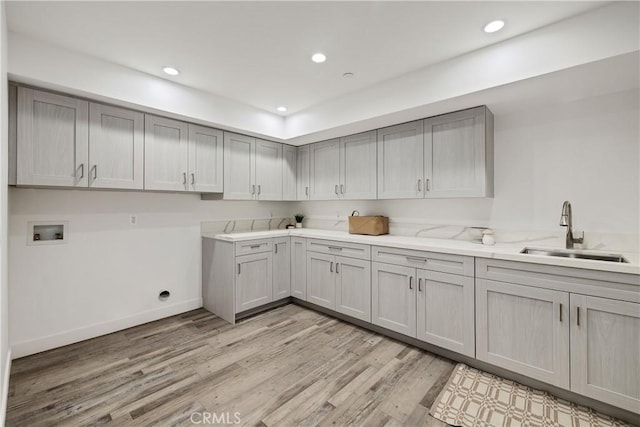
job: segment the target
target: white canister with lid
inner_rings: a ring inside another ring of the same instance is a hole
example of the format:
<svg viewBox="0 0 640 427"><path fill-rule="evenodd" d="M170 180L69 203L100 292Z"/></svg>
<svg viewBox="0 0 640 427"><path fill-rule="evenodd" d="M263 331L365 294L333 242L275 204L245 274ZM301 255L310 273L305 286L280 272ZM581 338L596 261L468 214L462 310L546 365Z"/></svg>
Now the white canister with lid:
<svg viewBox="0 0 640 427"><path fill-rule="evenodd" d="M495 244L495 239L493 234L494 234L493 230L489 229L485 229L483 232L482 243L485 245L491 246Z"/></svg>

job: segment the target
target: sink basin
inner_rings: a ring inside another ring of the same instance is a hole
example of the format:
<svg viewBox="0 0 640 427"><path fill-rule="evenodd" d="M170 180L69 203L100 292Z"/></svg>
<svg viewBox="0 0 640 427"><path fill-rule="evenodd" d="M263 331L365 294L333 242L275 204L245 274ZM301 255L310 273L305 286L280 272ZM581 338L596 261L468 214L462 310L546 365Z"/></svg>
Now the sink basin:
<svg viewBox="0 0 640 427"><path fill-rule="evenodd" d="M520 253L525 254L549 256L557 257L572 258L621 263L628 263L629 261L619 254L611 254L582 251L573 250L551 249L547 249L529 248L525 247Z"/></svg>

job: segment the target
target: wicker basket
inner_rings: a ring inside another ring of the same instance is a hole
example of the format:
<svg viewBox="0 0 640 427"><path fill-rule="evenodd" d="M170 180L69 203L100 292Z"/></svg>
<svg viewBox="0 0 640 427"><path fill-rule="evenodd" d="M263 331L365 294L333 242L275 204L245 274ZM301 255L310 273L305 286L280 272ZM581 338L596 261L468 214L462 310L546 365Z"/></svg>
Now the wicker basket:
<svg viewBox="0 0 640 427"><path fill-rule="evenodd" d="M389 234L389 218L384 216L359 216L359 211L353 211L351 216L349 216L349 233L352 234L377 235Z"/></svg>

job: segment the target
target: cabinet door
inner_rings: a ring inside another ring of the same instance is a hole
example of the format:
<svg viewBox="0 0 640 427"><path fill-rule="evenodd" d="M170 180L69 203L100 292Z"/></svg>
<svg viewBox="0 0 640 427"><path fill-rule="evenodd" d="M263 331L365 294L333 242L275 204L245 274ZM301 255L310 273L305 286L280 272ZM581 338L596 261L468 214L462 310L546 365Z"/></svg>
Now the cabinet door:
<svg viewBox="0 0 640 427"><path fill-rule="evenodd" d="M133 189L143 189L144 185L144 114L138 112L95 103L90 103L89 137L89 186L96 188Z"/></svg>
<svg viewBox="0 0 640 427"><path fill-rule="evenodd" d="M20 87L18 91L17 164L17 185L32 185L82 187L88 187L88 102L73 98Z"/></svg>
<svg viewBox="0 0 640 427"><path fill-rule="evenodd" d="M336 310L341 313L363 320L367 322L371 322L371 262L367 260L361 260L345 257L336 257L336 263L335 267L336 277Z"/></svg>
<svg viewBox="0 0 640 427"><path fill-rule="evenodd" d="M274 252L273 259L273 291L272 293L274 301L280 299L288 297L291 295L291 262L290 239L288 236L283 238L278 238L273 241Z"/></svg>
<svg viewBox="0 0 640 427"><path fill-rule="evenodd" d="M201 126L189 124L189 190L203 193L208 192L214 192L219 193L223 192L223 133L222 131Z"/></svg>
<svg viewBox="0 0 640 427"><path fill-rule="evenodd" d="M262 200L282 200L282 144L261 140L256 140L256 154L255 179L257 199Z"/></svg>
<svg viewBox="0 0 640 427"><path fill-rule="evenodd" d="M340 165L339 140L335 139L310 145L310 181L309 183L311 200L330 200L339 198Z"/></svg>
<svg viewBox="0 0 640 427"><path fill-rule="evenodd" d="M346 199L376 199L377 195L377 157L376 130L346 137L340 139L340 197Z"/></svg>
<svg viewBox="0 0 640 427"><path fill-rule="evenodd" d="M640 413L640 304L574 294L571 295L571 390L575 392L636 413Z"/></svg>
<svg viewBox="0 0 640 427"><path fill-rule="evenodd" d="M311 252L307 252L307 301L330 309L335 310L336 306L335 301L335 256Z"/></svg>
<svg viewBox="0 0 640 427"><path fill-rule="evenodd" d="M236 313L264 305L272 301L272 282L273 278L272 265L272 252L262 253L236 257Z"/></svg>
<svg viewBox="0 0 640 427"><path fill-rule="evenodd" d="M372 263L372 323L411 337L416 337L416 269L413 268L380 263Z"/></svg>
<svg viewBox="0 0 640 427"><path fill-rule="evenodd" d="M424 193L424 154L423 121L417 121L377 130L377 154L378 162L377 175L378 181L377 190L379 199L422 198Z"/></svg>
<svg viewBox="0 0 640 427"><path fill-rule="evenodd" d="M255 147L256 143L255 138L242 135L224 132L224 199L241 200L253 200L256 193L255 180Z"/></svg>
<svg viewBox="0 0 640 427"><path fill-rule="evenodd" d="M474 277L470 277L422 270L418 270L417 317L417 338L423 341L475 358Z"/></svg>
<svg viewBox="0 0 640 427"><path fill-rule="evenodd" d="M148 190L186 191L188 187L187 181L188 165L188 123L150 115L145 115L145 180L144 187Z"/></svg>
<svg viewBox="0 0 640 427"><path fill-rule="evenodd" d="M291 296L307 301L306 282L307 284L306 265L307 260L306 253L306 239L298 237L291 237Z"/></svg>
<svg viewBox="0 0 640 427"><path fill-rule="evenodd" d="M283 168L282 178L283 184L283 196L282 200L291 201L295 201L297 196L296 178L297 151L296 147L288 145L283 145L283 162L282 160Z"/></svg>
<svg viewBox="0 0 640 427"><path fill-rule="evenodd" d="M481 279L476 279L476 355L478 359L563 388L569 388L569 318L568 314L569 294L564 292Z"/></svg>
<svg viewBox="0 0 640 427"><path fill-rule="evenodd" d="M297 147L296 177L296 200L309 200L310 194L309 190L310 148L308 145L301 147Z"/></svg>
<svg viewBox="0 0 640 427"><path fill-rule="evenodd" d="M486 166L485 161L485 107L478 107L473 109L435 117L424 121L426 182L426 197L486 197Z"/></svg>

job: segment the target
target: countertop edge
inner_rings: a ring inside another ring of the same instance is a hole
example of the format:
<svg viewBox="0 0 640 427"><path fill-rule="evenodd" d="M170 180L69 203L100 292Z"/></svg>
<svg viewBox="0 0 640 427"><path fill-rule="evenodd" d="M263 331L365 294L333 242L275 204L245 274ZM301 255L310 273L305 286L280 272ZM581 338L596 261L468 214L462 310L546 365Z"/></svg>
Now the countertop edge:
<svg viewBox="0 0 640 427"><path fill-rule="evenodd" d="M556 258L538 255L521 254L520 250L527 245L526 243L512 244L498 243L494 246L485 246L467 241L448 239L437 239L418 237L385 235L381 236L356 235L336 231L307 229L289 229L285 230L260 231L231 234L209 233L202 233L202 238L213 239L230 242L238 242L257 239L289 236L349 242L380 246L475 257L574 268L628 274L640 276L640 266L633 262L626 264L578 259ZM631 254L637 258L639 254Z"/></svg>

